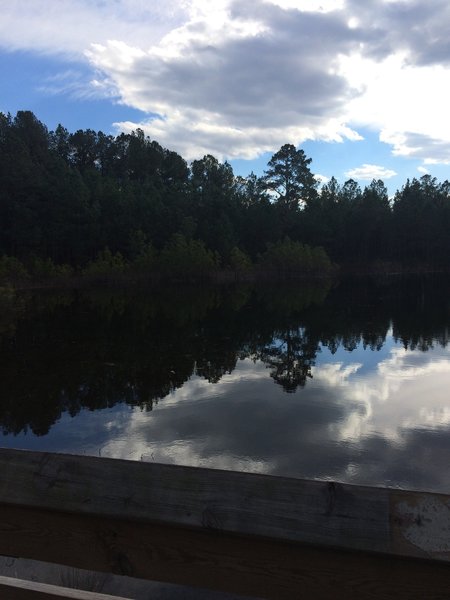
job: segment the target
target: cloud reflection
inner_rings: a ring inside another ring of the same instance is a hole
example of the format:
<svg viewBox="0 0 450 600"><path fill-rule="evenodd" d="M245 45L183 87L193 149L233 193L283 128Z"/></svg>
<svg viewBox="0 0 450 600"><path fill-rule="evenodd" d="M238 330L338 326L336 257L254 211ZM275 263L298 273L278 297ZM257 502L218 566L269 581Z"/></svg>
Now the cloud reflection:
<svg viewBox="0 0 450 600"><path fill-rule="evenodd" d="M355 441L370 435L380 435L398 444L404 442L407 436L407 431L423 428L436 429L450 424L449 417L447 390L450 379L450 354L448 349L435 349L426 353L418 351L407 351L399 347L393 347L389 357L379 363L374 371L364 377L356 376L351 382L346 376L350 368L342 372L341 386L345 380L347 390L343 399L359 402L366 409L351 413L346 422L334 426L336 433L343 439ZM327 368L325 368L325 379L327 376Z"/></svg>
<svg viewBox="0 0 450 600"><path fill-rule="evenodd" d="M216 384L211 384L194 377L160 404L152 414L133 410L121 436L126 441L126 457L121 454L118 440L110 440L102 450L105 455L160 462L268 473L299 477L340 480L354 483L395 486L446 491L450 490L450 477L448 466L450 415L446 393L450 379L450 353L444 349L431 350L427 353L409 352L394 346L388 356L367 373L361 373L361 364L340 362L319 364L314 370L314 378L307 387L291 395L286 395L279 386L272 385L267 392L268 373L264 364L246 359L239 362L236 370Z"/></svg>
<svg viewBox="0 0 450 600"><path fill-rule="evenodd" d="M74 419L65 413L46 438L4 438L4 443L24 448L79 453L81 447L86 454L120 458L274 474L304 478L342 481L363 484L449 492L450 416L447 393L450 381L450 351L440 347L425 352L404 350L400 345L392 347L388 353L370 354L379 360L368 367L360 344L355 352L343 352L333 355L324 349L318 356L312 379L295 393L288 394L270 378L270 371L262 361L246 358L237 362L235 370L223 376L218 383L211 383L195 374L183 385L166 396L152 410L123 404L97 411L82 410Z"/></svg>

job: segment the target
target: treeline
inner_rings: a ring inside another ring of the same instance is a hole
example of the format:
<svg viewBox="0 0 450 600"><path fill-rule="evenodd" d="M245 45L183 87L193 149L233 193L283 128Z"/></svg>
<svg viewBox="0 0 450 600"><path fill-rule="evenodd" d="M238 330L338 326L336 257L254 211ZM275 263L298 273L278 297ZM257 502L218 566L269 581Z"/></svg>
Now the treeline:
<svg viewBox="0 0 450 600"><path fill-rule="evenodd" d="M261 272L275 270L288 276L300 273L318 273L330 271L333 263L364 266L390 262L403 267L422 265L427 269L447 267L450 247L450 182L439 183L428 175L409 181L390 199L382 181L374 181L362 190L353 179L341 185L333 178L320 188L310 169L311 158L287 143L272 157L263 176L236 177L230 165L209 155L188 165L181 156L145 136L142 130L113 136L88 129L70 133L61 125L51 132L30 111L21 111L15 116L0 114L0 274L21 272L24 277L46 272L66 276L74 272L100 274L110 269L119 273L132 269L195 277L221 269L244 272L257 268Z"/></svg>

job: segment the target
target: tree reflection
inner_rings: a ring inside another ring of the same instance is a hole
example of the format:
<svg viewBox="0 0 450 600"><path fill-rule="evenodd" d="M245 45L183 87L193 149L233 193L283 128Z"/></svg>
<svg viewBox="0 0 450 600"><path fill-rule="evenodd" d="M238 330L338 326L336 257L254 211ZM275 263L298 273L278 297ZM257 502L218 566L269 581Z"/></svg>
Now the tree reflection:
<svg viewBox="0 0 450 600"><path fill-rule="evenodd" d="M304 387L308 378L312 378L311 367L315 365L315 360L318 349L318 345L316 341L311 342L308 337L303 328L298 328L275 332L273 343L266 347L262 348L257 357L263 361L270 370L271 377L289 393L295 392L298 387Z"/></svg>
<svg viewBox="0 0 450 600"><path fill-rule="evenodd" d="M377 284L372 281L341 284L332 288L326 282L316 286L237 288L166 289L152 292L109 291L24 294L5 291L0 298L2 313L0 333L0 426L5 434L16 434L28 430L43 436L65 411L74 417L81 409L97 410L123 403L149 410L196 375L213 384L234 371L238 360L246 358L262 361L267 367L274 382L291 394L306 386L321 347L326 347L333 353L342 348L349 352L361 345L374 351L381 349L389 332L407 348L425 351L434 345L447 346L449 322L448 302L449 282L428 282L427 286L412 280Z"/></svg>

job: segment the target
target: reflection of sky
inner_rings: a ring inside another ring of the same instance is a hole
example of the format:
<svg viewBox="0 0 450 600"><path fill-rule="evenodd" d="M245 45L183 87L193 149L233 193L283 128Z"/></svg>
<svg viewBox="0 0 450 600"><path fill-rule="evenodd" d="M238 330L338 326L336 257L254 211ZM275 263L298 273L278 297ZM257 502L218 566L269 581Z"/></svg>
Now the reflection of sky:
<svg viewBox="0 0 450 600"><path fill-rule="evenodd" d="M324 347L318 355L311 380L294 394L287 394L271 378L265 364L247 359L239 361L235 370L213 385L195 375L182 387L165 398L150 413L123 405L97 412L83 411L74 418L64 415L45 438L37 438L29 434L2 438L3 445L162 462L271 473L299 477L329 479L365 484L396 486L450 492L450 404L448 400L450 385L450 350L438 347L425 352L405 350L388 338L381 352L375 352L359 347L352 352L340 350L333 355Z"/></svg>
<svg viewBox="0 0 450 600"><path fill-rule="evenodd" d="M361 342L354 350L350 351L346 350L343 346L339 346L336 352L333 355L327 347L321 347L321 351L318 355L317 360L317 364L327 362L340 362L347 363L349 362L361 364L359 374L369 372L375 368L380 362L389 357L392 348L395 347L395 342L392 337L392 329L387 334L382 346L379 351L374 352L368 347L365 348Z"/></svg>

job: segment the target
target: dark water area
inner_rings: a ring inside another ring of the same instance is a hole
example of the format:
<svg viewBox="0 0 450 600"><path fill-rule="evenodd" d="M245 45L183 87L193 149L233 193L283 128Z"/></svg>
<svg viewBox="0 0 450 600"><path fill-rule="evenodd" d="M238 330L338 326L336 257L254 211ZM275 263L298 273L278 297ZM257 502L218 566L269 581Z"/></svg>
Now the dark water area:
<svg viewBox="0 0 450 600"><path fill-rule="evenodd" d="M364 280L329 283L219 288L168 288L161 290L91 290L37 293L0 292L0 442L1 446L230 469L373 485L450 492L450 354L449 349L450 281L441 278Z"/></svg>

